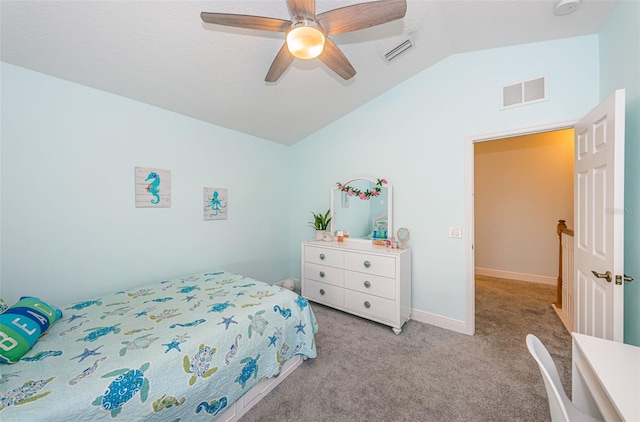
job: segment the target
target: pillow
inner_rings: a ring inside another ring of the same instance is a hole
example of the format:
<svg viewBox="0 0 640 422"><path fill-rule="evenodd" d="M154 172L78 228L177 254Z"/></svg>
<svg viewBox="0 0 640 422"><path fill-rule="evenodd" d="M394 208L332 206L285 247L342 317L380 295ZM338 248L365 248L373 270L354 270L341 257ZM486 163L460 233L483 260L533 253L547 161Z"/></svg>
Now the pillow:
<svg viewBox="0 0 640 422"><path fill-rule="evenodd" d="M10 307L0 315L0 363L14 363L20 360L31 348L42 334L62 316L61 310L54 306L42 301L38 298L25 296L21 298L17 303Z"/></svg>
<svg viewBox="0 0 640 422"><path fill-rule="evenodd" d="M0 313L3 313L8 307L8 306L4 300L0 298Z"/></svg>

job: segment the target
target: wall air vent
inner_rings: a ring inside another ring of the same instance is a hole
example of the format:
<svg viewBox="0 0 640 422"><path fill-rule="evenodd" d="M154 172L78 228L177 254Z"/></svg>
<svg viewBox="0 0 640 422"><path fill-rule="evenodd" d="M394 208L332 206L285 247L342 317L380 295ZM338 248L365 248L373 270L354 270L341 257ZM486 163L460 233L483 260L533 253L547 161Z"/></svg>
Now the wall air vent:
<svg viewBox="0 0 640 422"><path fill-rule="evenodd" d="M502 110L524 105L549 100L548 96L547 77L542 77L530 80L508 85L501 87L500 106L500 110Z"/></svg>
<svg viewBox="0 0 640 422"><path fill-rule="evenodd" d="M389 63L393 61L410 50L415 46L411 38L409 38L404 41L386 53L382 55L383 60L387 63Z"/></svg>

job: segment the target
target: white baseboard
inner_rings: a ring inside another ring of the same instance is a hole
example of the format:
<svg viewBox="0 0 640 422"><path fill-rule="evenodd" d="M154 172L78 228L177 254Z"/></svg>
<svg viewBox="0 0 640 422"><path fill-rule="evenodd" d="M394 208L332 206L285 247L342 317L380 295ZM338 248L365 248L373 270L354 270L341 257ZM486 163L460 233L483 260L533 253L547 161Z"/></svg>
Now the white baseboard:
<svg viewBox="0 0 640 422"><path fill-rule="evenodd" d="M531 274L515 272L484 268L479 267L475 267L475 274L478 275L486 276L509 279L553 285L555 286L557 283L557 278L555 277L546 276Z"/></svg>
<svg viewBox="0 0 640 422"><path fill-rule="evenodd" d="M569 333L573 333L573 329L572 324L569 318L564 312L562 309L558 309L555 304L552 304L552 306L558 316Z"/></svg>
<svg viewBox="0 0 640 422"><path fill-rule="evenodd" d="M442 316L423 311L412 309L411 318L412 319L419 322L428 324L464 334L473 334L469 330L464 321Z"/></svg>

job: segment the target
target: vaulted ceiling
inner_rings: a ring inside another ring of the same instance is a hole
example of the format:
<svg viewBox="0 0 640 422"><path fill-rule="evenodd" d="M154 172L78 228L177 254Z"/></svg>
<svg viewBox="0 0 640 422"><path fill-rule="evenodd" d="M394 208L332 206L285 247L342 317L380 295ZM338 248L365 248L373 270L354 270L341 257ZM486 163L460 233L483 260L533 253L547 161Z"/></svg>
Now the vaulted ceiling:
<svg viewBox="0 0 640 422"><path fill-rule="evenodd" d="M17 1L1 0L1 57L3 61L80 84L95 88L278 143L291 145L345 115L415 74L453 54L598 33L615 5L616 0L582 0L578 10L566 16L554 15L556 0L408 0L406 16L400 20L359 31L331 36L358 73L345 82L318 59L295 61L276 83L265 83L265 75L284 41L284 34L206 24L199 18L202 11L265 16L290 20L286 0L140 1ZM389 64L381 56L409 38L415 46ZM365 1L361 0L317 0L317 13Z"/></svg>

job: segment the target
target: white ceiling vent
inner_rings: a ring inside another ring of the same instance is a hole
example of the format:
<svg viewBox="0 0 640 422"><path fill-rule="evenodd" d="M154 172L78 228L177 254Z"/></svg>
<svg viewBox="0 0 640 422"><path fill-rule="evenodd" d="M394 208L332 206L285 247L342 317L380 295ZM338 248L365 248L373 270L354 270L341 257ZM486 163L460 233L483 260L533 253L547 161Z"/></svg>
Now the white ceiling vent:
<svg viewBox="0 0 640 422"><path fill-rule="evenodd" d="M387 63L389 63L393 61L413 48L415 45L411 37L405 40L396 46L386 53L382 55L383 60Z"/></svg>
<svg viewBox="0 0 640 422"><path fill-rule="evenodd" d="M500 108L501 110L524 105L548 100L547 78L545 77L538 78L501 87L501 97Z"/></svg>

